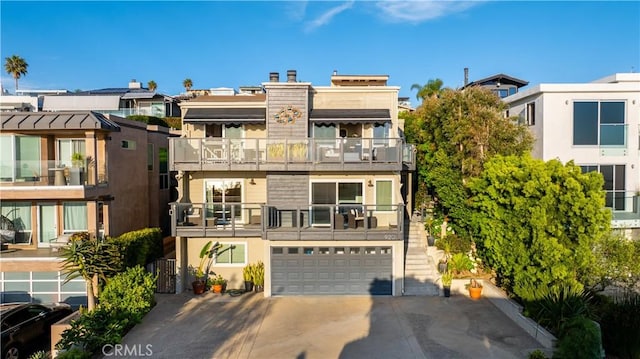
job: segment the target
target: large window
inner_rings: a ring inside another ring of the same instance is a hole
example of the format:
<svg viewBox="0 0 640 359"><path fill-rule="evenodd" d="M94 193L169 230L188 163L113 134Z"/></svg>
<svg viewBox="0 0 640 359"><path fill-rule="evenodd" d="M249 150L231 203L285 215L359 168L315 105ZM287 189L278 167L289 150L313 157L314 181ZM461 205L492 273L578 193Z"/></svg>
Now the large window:
<svg viewBox="0 0 640 359"><path fill-rule="evenodd" d="M20 243L29 244L32 238L31 203L29 202L14 202L0 201L0 214L2 216L0 224L2 229L5 229L3 240L14 243Z"/></svg>
<svg viewBox="0 0 640 359"><path fill-rule="evenodd" d="M376 183L376 211L391 211L393 198L392 193L392 180L377 180Z"/></svg>
<svg viewBox="0 0 640 359"><path fill-rule="evenodd" d="M241 265L245 265L247 263L246 252L246 243L221 243L221 246L218 250L215 259L215 264Z"/></svg>
<svg viewBox="0 0 640 359"><path fill-rule="evenodd" d="M63 234L69 234L77 232L84 232L88 231L88 227L87 208L86 203L82 202L63 202L63 209L64 225Z"/></svg>
<svg viewBox="0 0 640 359"><path fill-rule="evenodd" d="M240 203L242 202L242 180L207 180L205 183L205 194L207 205L207 218L216 218L216 224L229 224L233 216L237 222L242 220L242 207Z"/></svg>
<svg viewBox="0 0 640 359"><path fill-rule="evenodd" d="M626 146L625 115L625 102L611 102L581 101L579 102L574 102L573 127L573 145Z"/></svg>
<svg viewBox="0 0 640 359"><path fill-rule="evenodd" d="M58 156L59 164L68 167L72 167L74 163L73 162L72 158L76 157L79 158L79 157L86 158L85 139L59 139L58 142Z"/></svg>
<svg viewBox="0 0 640 359"><path fill-rule="evenodd" d="M40 150L40 138L33 136L24 136L4 135L0 137L0 181L4 182L27 181L37 181L41 175Z"/></svg>
<svg viewBox="0 0 640 359"><path fill-rule="evenodd" d="M338 209L339 212L346 213L352 208L362 208L363 200L363 186L362 182L315 182L311 184L311 204L318 205L324 204L329 205L341 205ZM331 206L313 206L312 224L319 224L324 225L330 223L331 211Z"/></svg>
<svg viewBox="0 0 640 359"><path fill-rule="evenodd" d="M606 206L615 210L624 211L625 209L625 165L585 165L581 166L583 173L598 171L603 175L604 181L604 189L606 192Z"/></svg>

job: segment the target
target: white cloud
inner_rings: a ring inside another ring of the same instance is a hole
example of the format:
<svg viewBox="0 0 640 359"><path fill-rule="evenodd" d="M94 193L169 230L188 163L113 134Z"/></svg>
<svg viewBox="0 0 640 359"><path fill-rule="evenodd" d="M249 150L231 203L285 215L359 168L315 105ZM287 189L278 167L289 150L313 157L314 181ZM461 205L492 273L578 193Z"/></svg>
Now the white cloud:
<svg viewBox="0 0 640 359"><path fill-rule="evenodd" d="M460 12L482 3L482 1L453 1L431 0L423 1L384 1L376 3L377 7L382 10L386 18L392 21L398 21L421 22L443 17L453 13Z"/></svg>
<svg viewBox="0 0 640 359"><path fill-rule="evenodd" d="M309 22L307 27L304 31L311 31L328 23L332 20L332 18L344 11L350 9L353 5L355 1L352 0L330 9L326 11L321 15L312 21Z"/></svg>

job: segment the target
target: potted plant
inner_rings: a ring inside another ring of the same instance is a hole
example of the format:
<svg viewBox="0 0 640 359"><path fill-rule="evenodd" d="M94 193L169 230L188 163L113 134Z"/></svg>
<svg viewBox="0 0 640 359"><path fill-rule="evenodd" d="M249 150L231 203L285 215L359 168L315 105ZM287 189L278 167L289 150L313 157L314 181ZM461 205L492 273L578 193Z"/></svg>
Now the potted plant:
<svg viewBox="0 0 640 359"><path fill-rule="evenodd" d="M253 291L254 282L253 281L253 277L254 271L253 267L255 267L251 264L247 264L243 269L243 275L245 290L245 292L249 292Z"/></svg>
<svg viewBox="0 0 640 359"><path fill-rule="evenodd" d="M211 290L215 293L222 293L224 292L224 288L226 285L226 279L224 279L219 273L218 275L214 277L211 281Z"/></svg>
<svg viewBox="0 0 640 359"><path fill-rule="evenodd" d="M213 256L217 251L220 247L220 243L213 244L212 241L208 241L202 248L199 255L200 261L199 266L195 269L193 273L194 277L194 281L192 283L194 294L200 294L204 293L208 280L209 271L212 261Z"/></svg>
<svg viewBox="0 0 640 359"><path fill-rule="evenodd" d="M439 260L438 265L438 272L443 273L447 272L448 268L448 263L450 256L450 246L451 248L450 242L443 238L438 241L440 242L443 252L444 250L444 257Z"/></svg>
<svg viewBox="0 0 640 359"><path fill-rule="evenodd" d="M81 153L75 152L74 152L71 157L71 159L73 167L75 167L79 168L84 167L84 157Z"/></svg>
<svg viewBox="0 0 640 359"><path fill-rule="evenodd" d="M468 284L466 286L469 291L470 298L473 299L479 299L481 298L482 290L482 286L477 280L472 278Z"/></svg>
<svg viewBox="0 0 640 359"><path fill-rule="evenodd" d="M254 274L253 279L255 287L255 291L258 292L262 292L264 289L264 273L265 271L264 264L261 260L254 267Z"/></svg>
<svg viewBox="0 0 640 359"><path fill-rule="evenodd" d="M446 272L442 274L441 279L443 287L443 292L445 297L450 297L451 293L451 286L453 277L453 273L446 271Z"/></svg>

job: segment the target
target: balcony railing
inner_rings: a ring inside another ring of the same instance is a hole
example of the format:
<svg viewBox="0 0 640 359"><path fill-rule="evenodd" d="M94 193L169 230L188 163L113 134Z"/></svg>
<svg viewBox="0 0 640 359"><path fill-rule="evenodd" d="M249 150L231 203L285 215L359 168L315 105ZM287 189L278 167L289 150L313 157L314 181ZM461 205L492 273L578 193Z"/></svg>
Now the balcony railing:
<svg viewBox="0 0 640 359"><path fill-rule="evenodd" d="M607 200L609 201L610 197L613 197L615 205L617 205L619 209L615 210L612 209L612 218L615 227L640 227L640 195L628 192L623 192L619 193L615 193L615 197L607 193Z"/></svg>
<svg viewBox="0 0 640 359"><path fill-rule="evenodd" d="M107 183L107 173L105 166L96 166L96 162L91 162L87 163L83 166L71 167L66 166L55 160L23 161L0 161L0 184L4 185L23 186L90 186Z"/></svg>
<svg viewBox="0 0 640 359"><path fill-rule="evenodd" d="M245 170L324 170L348 169L363 170L388 170L415 169L415 153L413 145L405 144L401 138L385 139L365 138L315 139L316 138L290 139L255 138L251 139L211 138L171 138L170 143L170 165L172 170L226 170L230 169Z"/></svg>
<svg viewBox="0 0 640 359"><path fill-rule="evenodd" d="M152 116L160 118L166 117L164 106L156 108L143 107L141 108L123 108L116 110L99 110L95 111L106 115L109 114L125 118L131 115L141 115Z"/></svg>
<svg viewBox="0 0 640 359"><path fill-rule="evenodd" d="M369 205L355 204L333 205L316 205L284 207L253 203L175 203L171 204L171 228L173 236L194 237L260 237L267 240L402 240L404 227L404 208L403 204L393 205Z"/></svg>

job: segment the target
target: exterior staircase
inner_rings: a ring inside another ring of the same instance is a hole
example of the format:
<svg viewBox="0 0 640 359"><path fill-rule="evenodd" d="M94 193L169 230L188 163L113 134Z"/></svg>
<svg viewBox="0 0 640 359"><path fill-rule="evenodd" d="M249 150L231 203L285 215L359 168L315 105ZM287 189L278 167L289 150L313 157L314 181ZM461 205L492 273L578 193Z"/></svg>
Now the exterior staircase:
<svg viewBox="0 0 640 359"><path fill-rule="evenodd" d="M437 270L436 262L431 254L438 256L434 248L427 250L426 234L424 228L424 223L414 218L410 223L409 232L405 239L405 272L404 295L413 296L436 296L440 295L440 275Z"/></svg>

